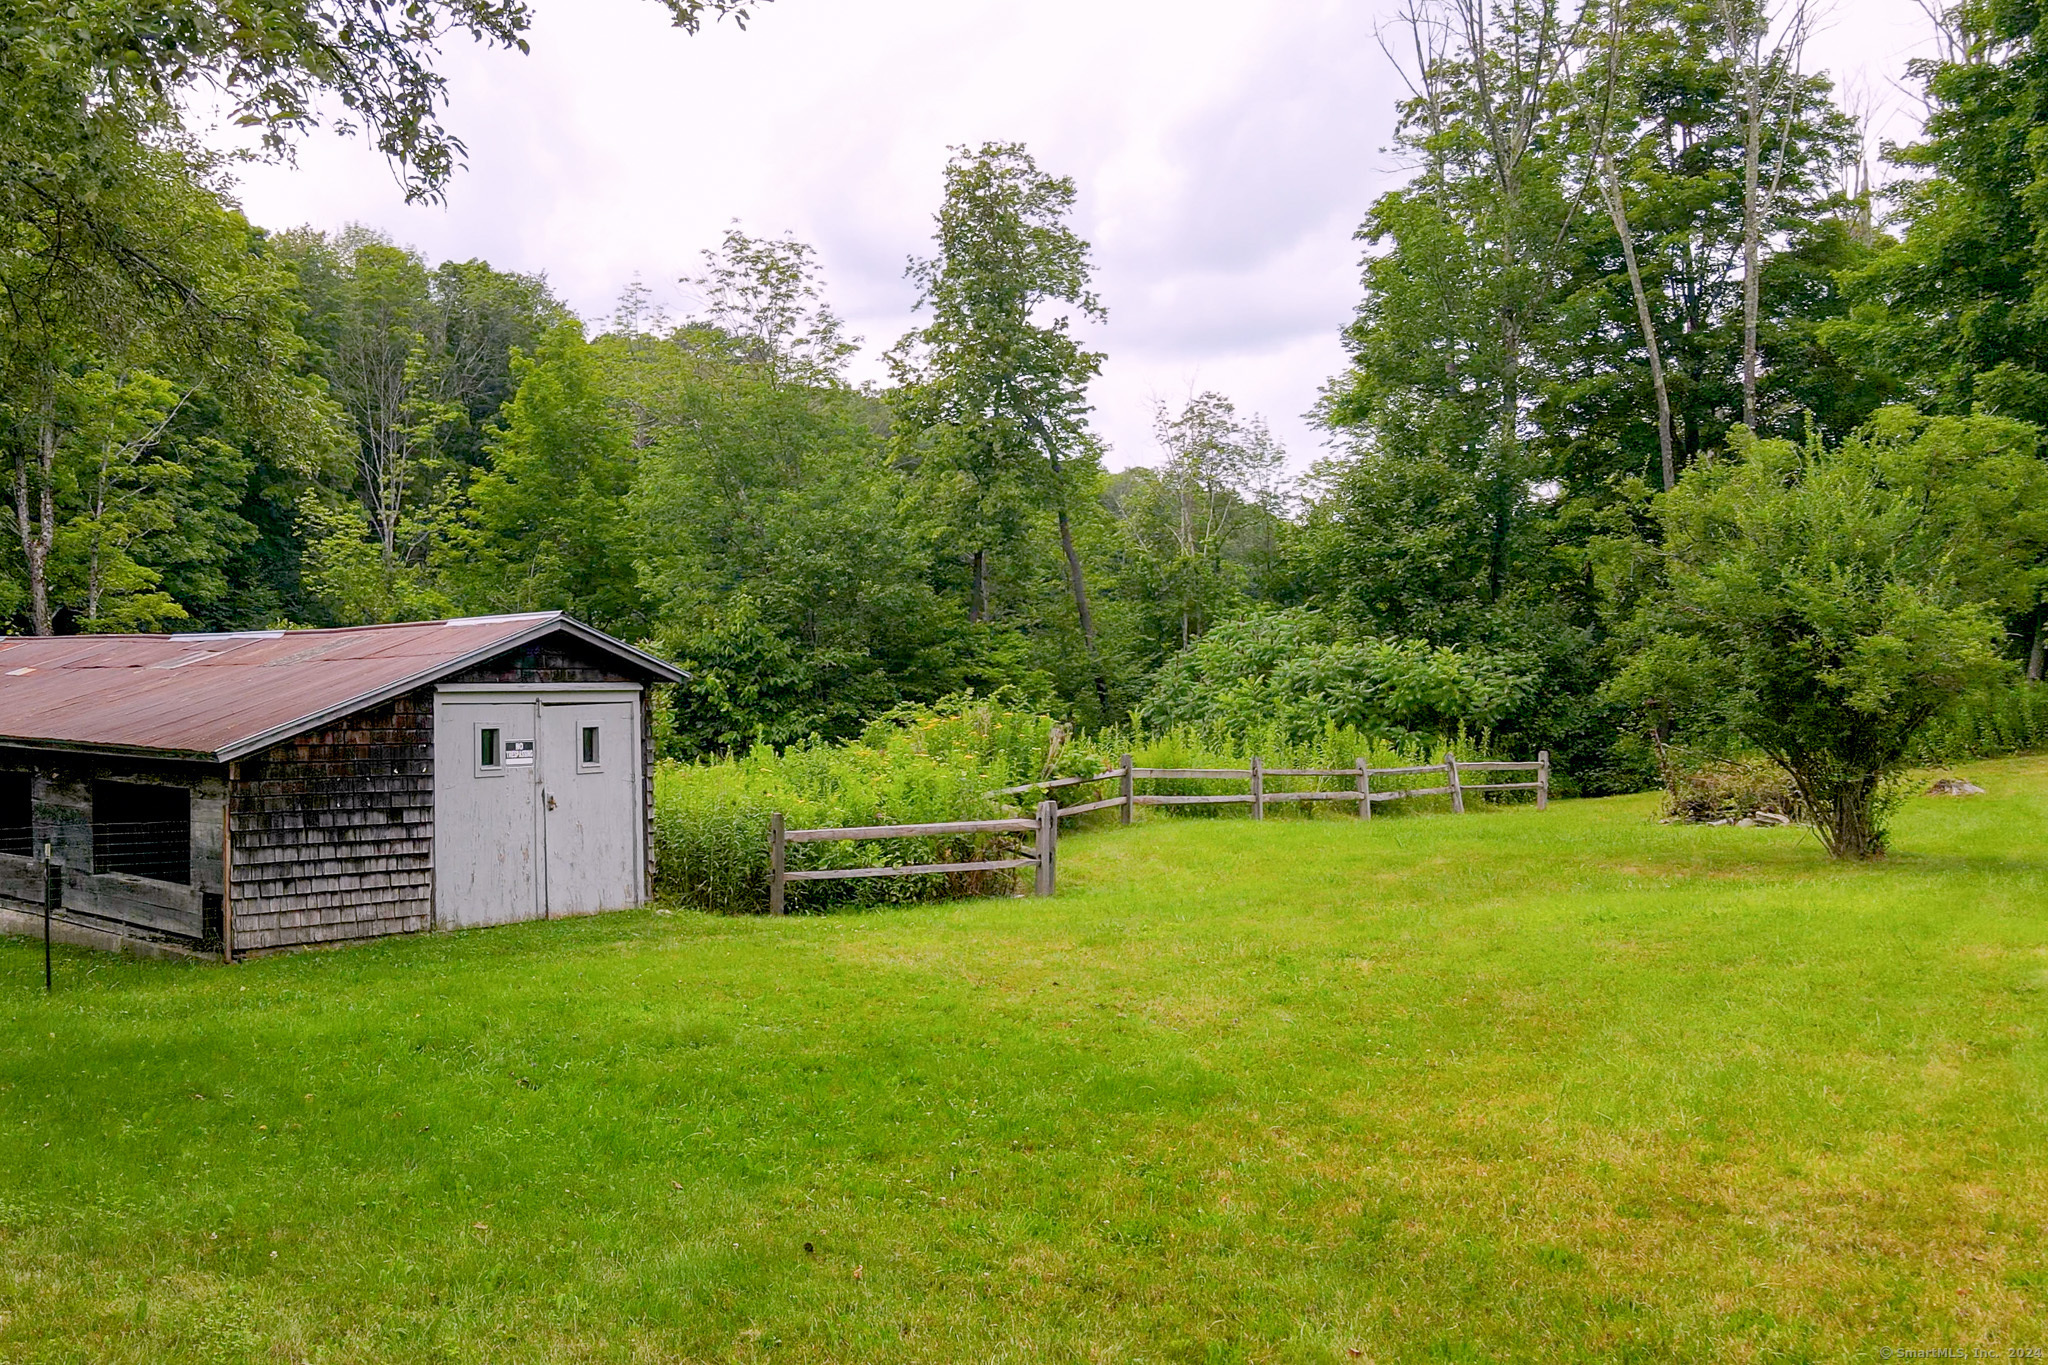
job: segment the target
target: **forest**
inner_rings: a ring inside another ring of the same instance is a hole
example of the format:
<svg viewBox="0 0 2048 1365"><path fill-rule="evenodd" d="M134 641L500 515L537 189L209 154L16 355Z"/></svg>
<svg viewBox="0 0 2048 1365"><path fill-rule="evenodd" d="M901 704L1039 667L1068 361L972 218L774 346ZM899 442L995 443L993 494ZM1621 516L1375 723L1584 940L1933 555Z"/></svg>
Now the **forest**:
<svg viewBox="0 0 2048 1365"><path fill-rule="evenodd" d="M636 284L607 317L576 317L538 276L443 260L347 224L259 228L235 204L236 161L191 133L182 99L204 87L283 157L328 104L347 111L424 200L461 191L434 44L451 33L520 48L529 16L519 4L160 0L138 5L6 0L0 8L0 418L6 512L0 606L14 632L207 631L561 609L688 668L662 732L674 758L850 738L903 707L1001 692L1079 728L1268 725L1553 752L1561 785L1590 794L1654 786L1671 744L1727 737L1779 760L1814 803L1866 808L1923 728L1966 693L2043 673L2048 494L2036 433L2048 417L2048 60L2036 5L1969 0L1933 15L1940 51L1913 66L1928 112L1916 142L1871 148L1860 116L1803 56L1817 14L1798 0L1425 0L1382 32L1405 77L1395 151L1409 176L1362 209L1357 308L1314 414L1328 447L1299 480L1263 420L1213 391L1158 410L1154 452L1108 451L1090 426L1091 324L1106 314L1074 215L1083 188L1014 142L959 147L933 174L932 233L909 268L920 323L887 349L888 381L861 385L816 252L800 240L733 227L684 284L700 308L671 318ZM748 14L736 0L665 0L679 27ZM1828 837L1853 854L1882 836L1857 813Z"/></svg>

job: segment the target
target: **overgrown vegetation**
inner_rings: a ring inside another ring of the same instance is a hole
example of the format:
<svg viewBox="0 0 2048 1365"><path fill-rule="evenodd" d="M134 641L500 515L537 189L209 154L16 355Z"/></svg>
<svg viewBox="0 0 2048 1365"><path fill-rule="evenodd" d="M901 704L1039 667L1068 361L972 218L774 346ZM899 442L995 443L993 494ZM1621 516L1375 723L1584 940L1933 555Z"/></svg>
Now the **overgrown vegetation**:
<svg viewBox="0 0 2048 1365"><path fill-rule="evenodd" d="M1150 733L1115 727L1083 736L1006 694L951 698L931 707L904 707L869 725L857 740L837 745L814 739L777 749L764 743L730 758L665 762L656 771L656 842L661 892L693 907L722 912L757 913L767 906L769 817L780 810L790 829L876 826L1030 816L1044 792L995 795L1003 789L1053 777L1092 776L1115 769L1127 752L1139 768L1246 768L1253 755L1272 768L1352 768L1360 758L1385 768L1440 759L1446 741L1400 732L1399 742L1329 721L1315 733L1282 721L1248 727L1177 726ZM1030 834L808 843L790 846L788 867L797 869L910 865L1023 856ZM996 872L792 884L787 897L792 912L813 912L1015 891L1029 874ZM1244 781L1146 778L1138 790L1162 794L1243 794ZM1147 812L1154 818L1242 818L1242 807L1197 807ZM1345 780L1275 777L1267 785L1274 792L1347 787ZM1268 818L1314 818L1319 803L1274 803ZM1484 745L1457 733L1447 743L1468 760L1487 756ZM1116 783L1105 783L1084 795L1063 791L1063 805L1116 793ZM1066 830L1116 822L1114 811L1066 821ZM1386 779L1380 790L1432 784L1422 780Z"/></svg>
<svg viewBox="0 0 2048 1365"><path fill-rule="evenodd" d="M1963 696L1925 728L1916 741L1915 762L1924 765L1939 765L1963 760L2048 750L2048 686L2033 682L2015 682Z"/></svg>

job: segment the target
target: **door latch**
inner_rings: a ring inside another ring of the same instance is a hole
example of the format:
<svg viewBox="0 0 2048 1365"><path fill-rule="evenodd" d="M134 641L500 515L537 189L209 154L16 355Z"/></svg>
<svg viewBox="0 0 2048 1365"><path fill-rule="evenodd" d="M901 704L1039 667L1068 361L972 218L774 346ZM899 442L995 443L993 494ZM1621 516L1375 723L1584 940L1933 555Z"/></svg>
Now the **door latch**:
<svg viewBox="0 0 2048 1365"><path fill-rule="evenodd" d="M546 808L551 811L556 809L556 800L551 793L546 796Z"/></svg>

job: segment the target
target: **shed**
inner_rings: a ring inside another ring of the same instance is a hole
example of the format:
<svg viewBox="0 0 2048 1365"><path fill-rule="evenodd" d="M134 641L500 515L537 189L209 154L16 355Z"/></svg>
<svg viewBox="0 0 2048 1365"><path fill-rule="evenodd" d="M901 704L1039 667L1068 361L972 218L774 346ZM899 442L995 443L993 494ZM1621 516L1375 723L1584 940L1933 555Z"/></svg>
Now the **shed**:
<svg viewBox="0 0 2048 1365"><path fill-rule="evenodd" d="M23 637L0 640L0 920L41 913L41 857L47 847L66 863L62 920L94 941L150 943L229 956L429 930L573 915L643 903L653 876L650 685L682 680L673 666L556 612L350 628L198 634Z"/></svg>

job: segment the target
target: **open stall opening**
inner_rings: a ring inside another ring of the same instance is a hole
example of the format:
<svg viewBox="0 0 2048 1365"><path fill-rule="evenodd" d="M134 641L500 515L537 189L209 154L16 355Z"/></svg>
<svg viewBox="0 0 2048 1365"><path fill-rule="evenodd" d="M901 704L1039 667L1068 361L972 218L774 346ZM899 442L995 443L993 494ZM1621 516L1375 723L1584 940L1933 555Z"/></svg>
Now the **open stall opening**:
<svg viewBox="0 0 2048 1365"><path fill-rule="evenodd" d="M182 787L101 780L93 783L92 828L93 869L95 873L119 873L179 884L191 883L191 793Z"/></svg>

